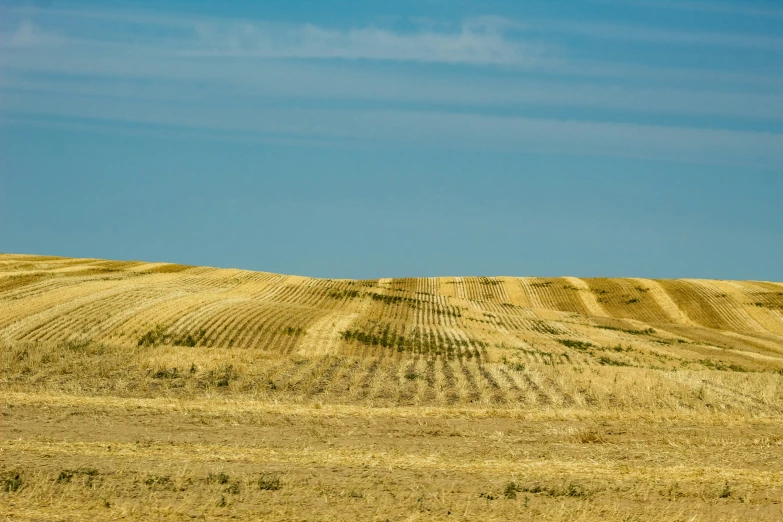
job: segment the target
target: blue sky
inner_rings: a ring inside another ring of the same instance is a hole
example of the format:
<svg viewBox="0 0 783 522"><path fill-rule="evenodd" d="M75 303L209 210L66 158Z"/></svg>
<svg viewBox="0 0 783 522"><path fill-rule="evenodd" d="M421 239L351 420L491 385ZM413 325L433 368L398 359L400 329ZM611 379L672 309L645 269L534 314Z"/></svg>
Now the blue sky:
<svg viewBox="0 0 783 522"><path fill-rule="evenodd" d="M386 277L452 275L541 275L683 277L783 280L783 6L780 2L624 1L389 1L211 2L204 1L0 2L0 251L188 263L328 277Z"/></svg>

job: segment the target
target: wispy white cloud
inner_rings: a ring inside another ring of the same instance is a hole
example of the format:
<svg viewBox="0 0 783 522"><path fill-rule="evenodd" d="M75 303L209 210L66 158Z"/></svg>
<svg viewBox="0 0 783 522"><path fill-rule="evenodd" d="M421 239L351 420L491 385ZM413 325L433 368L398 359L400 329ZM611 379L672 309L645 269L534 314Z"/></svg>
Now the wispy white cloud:
<svg viewBox="0 0 783 522"><path fill-rule="evenodd" d="M0 46L15 48L36 48L57 45L63 43L63 39L51 32L42 29L29 20L23 20L14 31L3 34L0 34Z"/></svg>
<svg viewBox="0 0 783 522"><path fill-rule="evenodd" d="M196 24L199 40L196 48L182 51L182 55L201 56L208 55L272 58L358 59L506 65L521 65L533 62L539 53L522 42L508 39L500 27L465 23L458 31L450 32L421 31L406 33L371 27L355 28L344 31L328 29L309 24L289 27L260 23L245 23L238 25Z"/></svg>
<svg viewBox="0 0 783 522"><path fill-rule="evenodd" d="M396 61L458 63L477 65L528 65L537 61L544 51L540 45L530 45L516 34L521 27L519 23L499 17L481 17L467 20L457 26L436 28L414 27L407 30L394 30L370 25L343 29L325 27L314 24L289 24L259 20L237 20L214 18L172 18L166 15L125 14L99 11L54 11L21 9L25 16L36 17L52 25L60 23L54 16L93 19L124 23L115 31L107 34L105 30L92 33L82 31L64 35L73 43L91 43L108 45L116 42L133 43L138 47L147 44L155 46L157 50L181 56L252 57L266 59L358 59ZM31 45L47 43L54 37L26 20L12 35L5 35L1 42ZM147 32L137 30L151 24L161 29L154 40L138 36Z"/></svg>
<svg viewBox="0 0 783 522"><path fill-rule="evenodd" d="M695 71L646 67L642 64L579 63L530 41L528 25L498 17L473 18L457 25L418 23L404 29L369 26L346 28L202 18L179 19L148 13L25 11L0 39L0 110L19 118L34 114L40 123L52 117L154 125L199 131L323 139L419 142L440 146L515 148L622 156L627 155L702 162L739 161L768 166L783 161L781 134L626 123L641 115L740 117L764 121L767 128L783 120L782 77L761 77L752 94L742 89L743 83L755 81L740 71ZM604 121L618 114L624 122L562 120L573 109L600 112ZM407 62L456 64L462 67L409 67ZM549 117L520 117L529 107L549 113ZM392 66L366 67L368 60L392 62ZM133 24L156 28L139 34ZM646 79L654 77L659 85L646 86ZM69 15L81 23L62 23Z"/></svg>

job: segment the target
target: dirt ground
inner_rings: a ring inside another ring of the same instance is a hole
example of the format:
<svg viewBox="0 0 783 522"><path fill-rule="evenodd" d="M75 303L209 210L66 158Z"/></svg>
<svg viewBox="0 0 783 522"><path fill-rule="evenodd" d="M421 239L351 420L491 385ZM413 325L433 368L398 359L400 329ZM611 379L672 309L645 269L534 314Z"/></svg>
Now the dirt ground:
<svg viewBox="0 0 783 522"><path fill-rule="evenodd" d="M620 520L741 520L780 521L783 515L783 418L699 413L660 415L554 410L535 411L432 408L377 408L314 404L293 405L258 403L235 409L219 397L190 400L100 398L6 393L2 396L2 459L4 492L0 514L9 520L178 520L232 518L244 519L349 520Z"/></svg>
<svg viewBox="0 0 783 522"><path fill-rule="evenodd" d="M741 521L783 521L783 283L750 281L475 277L337 280L167 264L0 254L0 521L159 520L320 520Z"/></svg>

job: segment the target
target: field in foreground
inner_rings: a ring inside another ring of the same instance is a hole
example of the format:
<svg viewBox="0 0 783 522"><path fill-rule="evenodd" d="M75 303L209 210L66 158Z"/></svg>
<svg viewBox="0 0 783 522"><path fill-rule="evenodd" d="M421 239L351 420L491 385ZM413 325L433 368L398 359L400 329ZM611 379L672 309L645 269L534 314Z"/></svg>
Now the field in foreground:
<svg viewBox="0 0 783 522"><path fill-rule="evenodd" d="M783 284L771 282L680 280L477 277L346 281L153 263L0 254L0 516L13 520L207 519L226 518L429 520L515 519L524 520L782 520L783 507Z"/></svg>

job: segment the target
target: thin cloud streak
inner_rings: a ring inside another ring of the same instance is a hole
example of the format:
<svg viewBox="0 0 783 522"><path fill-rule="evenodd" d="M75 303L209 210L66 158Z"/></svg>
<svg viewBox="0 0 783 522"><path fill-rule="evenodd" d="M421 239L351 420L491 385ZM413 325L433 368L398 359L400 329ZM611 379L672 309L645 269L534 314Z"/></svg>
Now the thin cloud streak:
<svg viewBox="0 0 783 522"><path fill-rule="evenodd" d="M541 46L530 45L518 38L510 38L507 33L519 26L515 22L496 17L485 17L466 20L456 29L449 31L420 30L404 32L369 26L340 30L321 27L313 24L296 25L258 21L228 21L217 19L172 20L164 15L157 19L141 16L160 27L168 27L171 33L154 39L122 38L118 35L76 34L60 35L56 29L44 29L42 25L56 25L48 11L35 11L43 22L33 22L34 16L25 17L15 32L0 35L0 45L7 47L28 47L45 46L55 43L110 45L118 43L132 44L135 49L149 46L149 50L163 51L172 56L189 57L250 57L262 59L330 59L396 61L481 65L528 66L538 61L545 51ZM72 16L79 18L78 12L70 12ZM109 16L108 20L123 21Z"/></svg>
<svg viewBox="0 0 783 522"><path fill-rule="evenodd" d="M753 49L771 51L783 51L783 38L743 33L730 33L683 31L670 31L641 26L622 26L609 24L560 21L542 22L541 26L549 30L594 38L604 40L646 42L658 44L669 44L687 46L712 46Z"/></svg>
<svg viewBox="0 0 783 522"><path fill-rule="evenodd" d="M667 1L655 0L641 0L632 2L619 2L625 5L629 5L649 7L682 11L691 11L735 15L739 15L752 17L783 18L783 10L770 7L764 7L754 6L747 2L736 3L720 2ZM611 1L618 4L617 0Z"/></svg>
<svg viewBox="0 0 783 522"><path fill-rule="evenodd" d="M149 83L148 76L107 81L101 78L72 76L54 84L49 80L17 74L7 74L0 79L0 88L31 92L195 103L217 97L230 90L233 99L272 98L284 99L415 103L483 108L534 106L549 108L594 108L645 114L743 117L764 120L783 120L783 95L759 94L750 97L740 92L717 92L677 89L652 89L567 83L533 79L519 80L468 79L458 83L432 75L411 75L369 72L349 67L336 68L304 63L264 63L248 67L243 64L212 64L208 72L200 62L193 62L191 75L181 70L175 80L166 76L166 64L160 64L159 81ZM203 75L197 84L193 83L199 72Z"/></svg>
<svg viewBox="0 0 783 522"><path fill-rule="evenodd" d="M0 37L0 109L15 117L88 119L224 133L240 133L365 142L426 143L432 146L510 149L517 147L556 152L669 159L705 163L721 162L767 166L783 163L781 134L696 128L636 124L541 117L490 115L505 108L520 114L520 107L610 109L627 121L643 114L738 117L774 123L783 119L783 96L772 86L765 92L749 93L733 87L667 87L665 76L661 88L592 82L602 75L624 82L623 71L646 72L641 64L582 67L567 59L567 47L560 55L526 40L528 27L497 16L466 20L455 29L420 28L406 32L369 26L340 30L317 26L198 18L178 20L141 13L164 30L140 38L125 24L126 35L113 30L112 20L123 22L124 18L71 12L71 17L97 17L102 27L89 24L62 25L56 13L29 11ZM292 99L307 100L312 109L284 107L282 101ZM556 75L559 67L571 82L544 80L538 74ZM403 62L450 64L448 68L420 68ZM360 109L335 108L333 101L353 101ZM391 110L383 102L424 105ZM380 68L365 67L369 61L397 63ZM597 26L582 25L582 30L597 31Z"/></svg>
<svg viewBox="0 0 783 522"><path fill-rule="evenodd" d="M350 140L374 144L395 143L417 146L495 150L516 150L668 160L707 164L729 164L774 169L783 163L783 134L614 123L446 113L433 111L308 109L275 107L230 109L225 107L200 107L133 101L120 105L110 99L91 100L86 104L82 98L69 96L43 99L18 93L7 93L0 101L0 110L31 115L91 119L114 122L179 127L190 130L246 133L279 137L294 137Z"/></svg>

